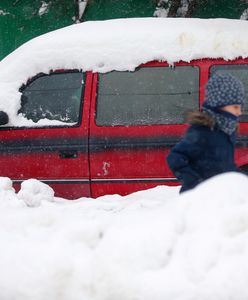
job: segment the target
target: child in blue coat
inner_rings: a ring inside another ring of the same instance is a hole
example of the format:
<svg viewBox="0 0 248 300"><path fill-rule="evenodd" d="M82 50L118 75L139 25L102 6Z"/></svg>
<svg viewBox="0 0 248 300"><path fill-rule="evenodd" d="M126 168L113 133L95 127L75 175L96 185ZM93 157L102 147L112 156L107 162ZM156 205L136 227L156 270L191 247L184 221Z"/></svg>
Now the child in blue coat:
<svg viewBox="0 0 248 300"><path fill-rule="evenodd" d="M235 77L229 74L217 73L210 78L206 86L206 91L205 100L203 104L202 111L193 112L189 114L189 122L191 125L181 141L173 147L167 158L168 164L173 173L182 184L181 193L191 189L201 182L215 175L226 172L233 171L239 171L234 161L234 148L239 117L245 100L245 93L243 84Z"/></svg>

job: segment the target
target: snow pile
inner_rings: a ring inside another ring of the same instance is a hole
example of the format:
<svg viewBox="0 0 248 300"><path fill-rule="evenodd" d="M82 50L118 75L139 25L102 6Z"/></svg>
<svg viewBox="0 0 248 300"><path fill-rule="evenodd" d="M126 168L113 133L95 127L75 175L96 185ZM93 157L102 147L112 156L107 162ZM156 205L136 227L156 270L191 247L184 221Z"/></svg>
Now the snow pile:
<svg viewBox="0 0 248 300"><path fill-rule="evenodd" d="M178 196L178 187L160 187L126 196L105 196L96 200L82 199L75 201L42 201L40 207L30 208L14 194L9 179L1 179L0 184L0 241L1 245L0 266L0 300L14 299L23 300L52 300L56 299L71 300L132 300L161 300L165 299L178 300L200 299L205 300L248 299L248 289L246 279L248 275L248 178L241 174L230 173L224 175L220 175L205 182L192 191ZM34 180L28 184L29 190L36 189ZM43 190L44 197L48 191Z"/></svg>
<svg viewBox="0 0 248 300"><path fill-rule="evenodd" d="M48 73L52 70L61 69L81 69L85 71L90 70L97 72L106 72L114 70L127 70L132 71L140 64L155 60L167 61L171 64L181 60L186 61L201 58L223 58L227 60L234 59L238 57L248 58L248 22L240 20L216 19L204 19L134 18L103 21L95 21L76 24L38 37L30 41L19 48L0 62L0 110L6 111L10 118L10 125L20 126L22 119L16 115L20 105L20 95L18 91L21 85L26 82L28 78L32 77L41 72Z"/></svg>
<svg viewBox="0 0 248 300"><path fill-rule="evenodd" d="M48 185L41 182L35 179L30 179L21 183L21 189L18 193L18 198L26 203L27 206L33 207L37 207L41 205L42 200L53 201L54 199L54 192L52 188Z"/></svg>

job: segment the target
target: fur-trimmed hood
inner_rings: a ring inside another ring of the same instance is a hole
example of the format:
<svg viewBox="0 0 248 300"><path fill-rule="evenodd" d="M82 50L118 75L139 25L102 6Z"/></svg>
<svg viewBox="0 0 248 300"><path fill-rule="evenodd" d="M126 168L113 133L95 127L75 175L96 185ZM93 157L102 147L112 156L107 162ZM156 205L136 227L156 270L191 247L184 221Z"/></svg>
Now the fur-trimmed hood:
<svg viewBox="0 0 248 300"><path fill-rule="evenodd" d="M217 122L216 121L211 115L206 112L197 111L193 111L188 113L186 119L187 123L191 125L201 125L206 126L213 130L216 126L219 127ZM235 123L235 131L237 135L239 132L239 123ZM223 130L224 132L226 131L224 130Z"/></svg>
<svg viewBox="0 0 248 300"><path fill-rule="evenodd" d="M200 125L207 126L212 129L214 128L215 124L215 120L208 114L205 112L196 111L192 112L189 112L187 115L187 122L192 125L195 124Z"/></svg>

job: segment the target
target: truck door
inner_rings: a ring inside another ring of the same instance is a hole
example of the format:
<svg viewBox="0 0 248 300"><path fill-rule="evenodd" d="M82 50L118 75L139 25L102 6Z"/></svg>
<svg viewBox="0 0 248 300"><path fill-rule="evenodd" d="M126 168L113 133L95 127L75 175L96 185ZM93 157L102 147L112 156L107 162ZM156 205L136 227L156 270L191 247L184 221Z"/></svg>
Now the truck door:
<svg viewBox="0 0 248 300"><path fill-rule="evenodd" d="M124 195L138 190L150 188L162 184L175 184L176 180L169 170L165 159L171 146L177 142L185 130L184 112L190 110L199 110L199 67L188 64L179 64L173 68L163 63L150 63L139 68L134 72L112 72L105 74L95 74L93 82L93 92L90 121L90 155L91 177L91 188L93 197L116 193Z"/></svg>
<svg viewBox="0 0 248 300"><path fill-rule="evenodd" d="M23 86L20 90L22 94L21 102L21 106L19 110L20 124L16 127L1 127L0 160L0 175L10 177L14 182L17 188L23 180L34 178L38 179L52 186L55 191L55 195L69 199L73 199L84 196L90 196L88 149L88 132L89 110L92 75L91 73L86 74L81 72L64 71L62 72L56 72L49 75L41 74L29 81L27 85Z"/></svg>

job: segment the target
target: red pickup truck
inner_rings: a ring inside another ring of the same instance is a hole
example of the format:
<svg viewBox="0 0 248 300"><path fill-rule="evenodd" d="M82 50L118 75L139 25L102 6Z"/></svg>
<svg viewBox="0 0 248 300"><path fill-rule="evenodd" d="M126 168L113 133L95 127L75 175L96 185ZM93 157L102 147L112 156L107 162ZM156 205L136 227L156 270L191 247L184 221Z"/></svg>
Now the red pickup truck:
<svg viewBox="0 0 248 300"><path fill-rule="evenodd" d="M56 195L69 199L75 199L83 196L92 197L117 193L122 195L160 185L173 185L178 184L166 164L166 157L170 148L179 140L187 127L184 118L185 112L200 109L204 96L204 87L209 77L216 72L226 72L234 74L243 82L248 94L248 40L247 35L248 25L246 21L218 19L214 20L141 18L142 19L124 19L99 22L87 22L62 29L34 39L22 46L0 62L0 176L11 177L17 190L22 181L31 178L36 178L52 186ZM248 105L246 102L241 122L236 151L236 161L238 166L244 170L248 170Z"/></svg>
<svg viewBox="0 0 248 300"><path fill-rule="evenodd" d="M216 72L229 72L240 78L248 91L248 59L239 59L231 61L205 59L192 61L189 63L178 62L172 67L163 62L152 62L141 65L133 72L123 72L115 71L103 74L73 70L61 70L45 74L39 74L20 87L21 97L21 107L18 113L35 122L45 118L65 122L65 126L18 127L1 127L0 160L1 176L9 176L17 187L25 179L36 178L52 186L58 196L70 199L74 199L84 196L96 197L106 194L117 193L123 195L136 191L153 187L157 185L173 185L177 183L166 163L165 158L169 150L180 138L187 126L184 121L184 115L186 111L199 109L204 98L204 87L210 75ZM237 142L236 163L244 170L248 170L248 105L245 105L240 127L240 135Z"/></svg>

